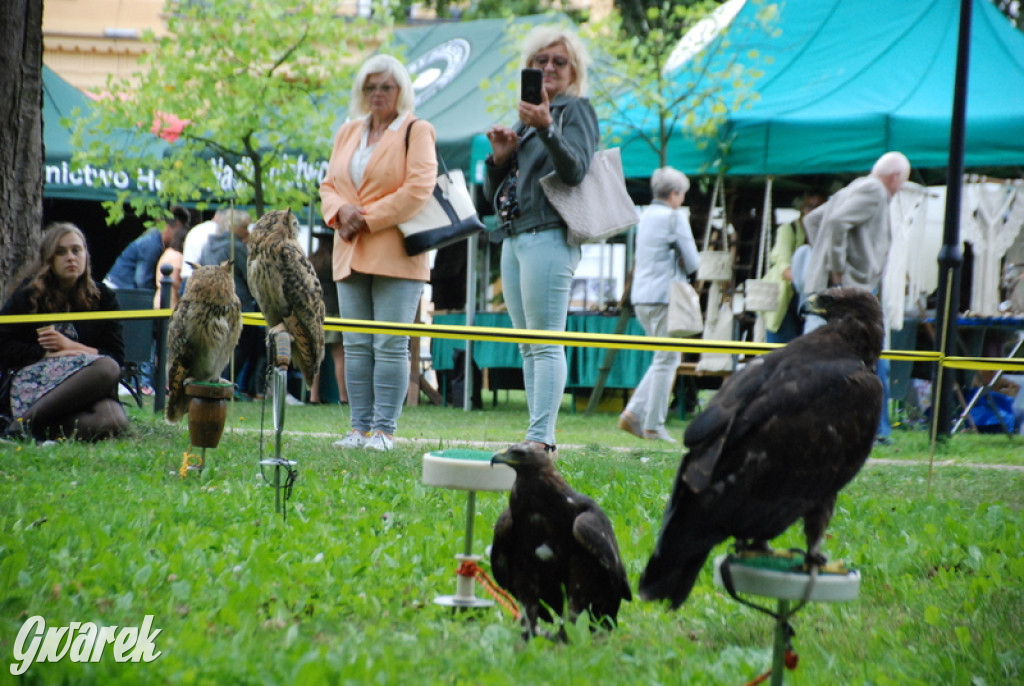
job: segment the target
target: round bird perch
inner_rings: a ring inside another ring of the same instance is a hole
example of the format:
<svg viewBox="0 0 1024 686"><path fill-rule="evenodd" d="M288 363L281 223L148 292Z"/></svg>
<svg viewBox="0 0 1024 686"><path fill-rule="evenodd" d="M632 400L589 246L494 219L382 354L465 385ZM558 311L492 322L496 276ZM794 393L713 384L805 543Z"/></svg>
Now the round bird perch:
<svg viewBox="0 0 1024 686"><path fill-rule="evenodd" d="M511 489L516 477L514 470L506 465L491 465L492 452L467 449L448 449L425 453L423 457L422 478L424 485L467 491L467 506L465 536L463 553L455 555L462 570L464 563L475 563L481 556L472 554L473 522L475 515L475 497L477 491L506 491ZM457 578L456 595L435 596L434 603L455 608L476 608L493 606L494 601L477 597L474 592L474 576L459 574Z"/></svg>
<svg viewBox="0 0 1024 686"><path fill-rule="evenodd" d="M186 380L184 387L185 397L189 398L188 407L190 444L201 449L201 456L196 456L189 451L185 452L182 465L179 474L184 479L191 470L201 474L205 464L205 453L207 448L216 448L222 436L226 417L226 401L232 397L234 387L232 383L222 380L218 382L197 382L193 380Z"/></svg>
<svg viewBox="0 0 1024 686"><path fill-rule="evenodd" d="M773 616L775 620L772 668L769 672L772 686L782 686L784 668L795 669L797 657L791 643L794 632L789 622L790 618L808 602L839 602L855 600L859 595L860 577L859 571L848 569L840 562L831 563L814 572L806 571L802 553L781 550L763 553L722 554L714 560L714 580L717 585L724 587L735 600ZM739 592L777 599L777 609L773 611L740 598ZM799 601L792 606L791 601Z"/></svg>
<svg viewBox="0 0 1024 686"><path fill-rule="evenodd" d="M226 404L233 394L233 383L222 381L220 382L190 382L185 385L185 394L191 398L188 411L190 440L193 447L216 448L222 436L226 417Z"/></svg>

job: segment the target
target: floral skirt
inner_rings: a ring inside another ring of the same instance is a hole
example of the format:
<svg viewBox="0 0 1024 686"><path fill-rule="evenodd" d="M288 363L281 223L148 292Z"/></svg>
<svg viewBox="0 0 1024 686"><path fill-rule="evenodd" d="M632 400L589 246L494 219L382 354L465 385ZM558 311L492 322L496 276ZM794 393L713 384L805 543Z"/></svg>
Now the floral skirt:
<svg viewBox="0 0 1024 686"><path fill-rule="evenodd" d="M38 400L73 374L103 356L95 354L82 353L74 355L45 357L37 362L22 368L14 374L11 386L11 409L13 417L22 418Z"/></svg>

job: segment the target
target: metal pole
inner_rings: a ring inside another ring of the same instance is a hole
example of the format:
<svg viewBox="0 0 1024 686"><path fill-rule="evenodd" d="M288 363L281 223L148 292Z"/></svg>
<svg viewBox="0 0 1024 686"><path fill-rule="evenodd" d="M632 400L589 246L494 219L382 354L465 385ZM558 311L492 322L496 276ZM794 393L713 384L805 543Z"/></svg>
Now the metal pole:
<svg viewBox="0 0 1024 686"><path fill-rule="evenodd" d="M478 248L478 234L470 235L467 244L467 258L466 294L467 298L465 307L466 313L466 326L473 326L475 322L475 313L477 308L476 273L476 263ZM473 341L467 340L466 344L464 362L464 395L462 407L466 411L472 411L472 398L475 391L473 386L474 380L472 371L473 361Z"/></svg>
<svg viewBox="0 0 1024 686"><path fill-rule="evenodd" d="M467 509L464 548L464 553L467 557L472 555L472 543L474 526L475 508L475 503L476 495L475 491L467 491Z"/></svg>
<svg viewBox="0 0 1024 686"><path fill-rule="evenodd" d="M164 411L166 400L166 388L167 384L166 371L167 349L166 343L168 319L161 317L156 320L156 353L155 368L153 372L154 398L154 413L160 413ZM160 306L162 310L170 307L173 284L171 278L172 266L164 263L161 267L161 291Z"/></svg>
<svg viewBox="0 0 1024 686"><path fill-rule="evenodd" d="M779 599L777 607L777 618L775 623L771 682L771 686L782 686L784 681L785 663L785 656L787 649L788 640L786 624L789 614L789 600Z"/></svg>
<svg viewBox="0 0 1024 686"><path fill-rule="evenodd" d="M958 44L946 185L946 197L943 244L938 257L939 271L939 288L936 315L937 330L945 334L935 337L941 341L939 351L947 356L955 354L957 339L957 320L960 309L959 296L963 258L960 237L960 219L965 140L965 123L971 32L972 0L961 0ZM952 430L954 374L937 374L937 380L942 379L933 390L934 422L933 433L943 439L950 438Z"/></svg>

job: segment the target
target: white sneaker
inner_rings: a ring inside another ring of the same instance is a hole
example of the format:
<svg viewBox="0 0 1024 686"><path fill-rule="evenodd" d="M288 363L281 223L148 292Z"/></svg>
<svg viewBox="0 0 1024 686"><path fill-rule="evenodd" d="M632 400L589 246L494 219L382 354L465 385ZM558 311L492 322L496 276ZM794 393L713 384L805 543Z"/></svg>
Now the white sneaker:
<svg viewBox="0 0 1024 686"><path fill-rule="evenodd" d="M343 438L334 442L333 447L344 449L357 448L362 448L367 444L370 438L370 434L365 434L352 428Z"/></svg>
<svg viewBox="0 0 1024 686"><path fill-rule="evenodd" d="M387 452L392 449L394 443L393 439L380 430L377 430L372 432L369 438L365 443L364 448L383 452Z"/></svg>
<svg viewBox="0 0 1024 686"><path fill-rule="evenodd" d="M285 401L287 405L296 406L301 406L306 404L299 399L290 394L287 394Z"/></svg>
<svg viewBox="0 0 1024 686"><path fill-rule="evenodd" d="M673 438L663 427L656 430L645 430L644 434L646 439L651 440L664 441L670 443L677 443L677 439Z"/></svg>

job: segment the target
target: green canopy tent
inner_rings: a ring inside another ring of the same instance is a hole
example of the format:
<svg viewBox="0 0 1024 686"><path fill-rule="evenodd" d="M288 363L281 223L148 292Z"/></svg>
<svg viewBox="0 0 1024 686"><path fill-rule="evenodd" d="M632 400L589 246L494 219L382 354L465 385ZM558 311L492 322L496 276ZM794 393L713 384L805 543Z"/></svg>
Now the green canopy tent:
<svg viewBox="0 0 1024 686"><path fill-rule="evenodd" d="M886 150L901 150L917 169L942 168L947 165L958 23L959 0L907 0L881 5L874 0L787 0L779 4L778 21L767 30L754 19L759 6L750 0L730 0L744 5L730 25L725 52L743 62L754 59L765 74L752 85L760 97L747 108L729 114L721 133L729 147L721 156L714 144L702 149L678 131L669 143L669 163L689 173L718 168L731 175L787 175L865 171ZM1024 165L1024 37L989 0L978 0L974 1L967 112L965 167L976 168ZM656 154L628 127L614 132L622 137L623 161L628 176L645 177L659 164ZM651 115L638 106L632 114L632 126L643 128L654 124ZM693 62L679 66L675 80L682 83L693 77Z"/></svg>

